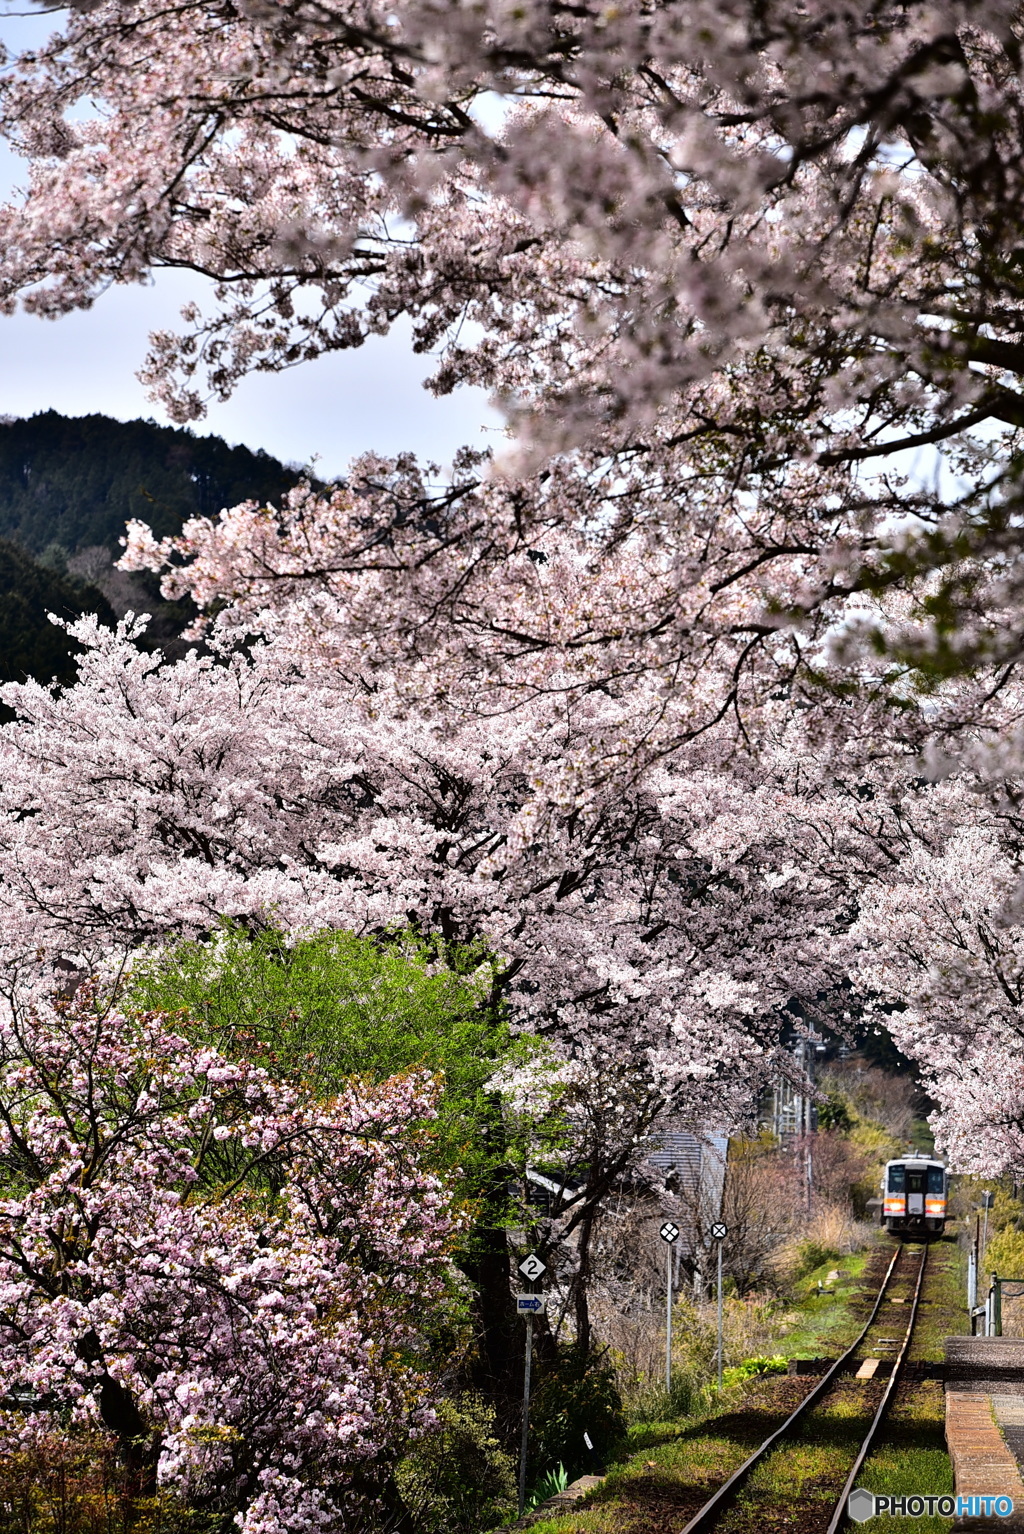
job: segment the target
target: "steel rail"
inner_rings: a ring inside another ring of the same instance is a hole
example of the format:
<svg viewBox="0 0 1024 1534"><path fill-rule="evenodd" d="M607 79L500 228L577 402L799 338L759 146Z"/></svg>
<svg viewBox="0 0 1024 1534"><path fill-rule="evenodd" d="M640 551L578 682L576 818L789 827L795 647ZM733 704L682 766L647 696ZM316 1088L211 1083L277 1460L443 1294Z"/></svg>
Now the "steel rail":
<svg viewBox="0 0 1024 1534"><path fill-rule="evenodd" d="M926 1243L922 1250L920 1265L905 1336L876 1412L847 1479L826 1533L835 1534L847 1519L847 1499L870 1451L878 1428L900 1377L909 1347L916 1319L928 1254L928 1247Z"/></svg>
<svg viewBox="0 0 1024 1534"><path fill-rule="evenodd" d="M899 1246L894 1254L882 1282L867 1321L855 1340L839 1358L778 1429L769 1436L733 1473L729 1478L683 1527L680 1534L698 1534L712 1525L715 1519L732 1498L750 1472L790 1430L798 1420L825 1392L860 1346L874 1322L884 1298L892 1275L903 1252L903 1247ZM908 1339L913 1322L913 1314L908 1331Z"/></svg>

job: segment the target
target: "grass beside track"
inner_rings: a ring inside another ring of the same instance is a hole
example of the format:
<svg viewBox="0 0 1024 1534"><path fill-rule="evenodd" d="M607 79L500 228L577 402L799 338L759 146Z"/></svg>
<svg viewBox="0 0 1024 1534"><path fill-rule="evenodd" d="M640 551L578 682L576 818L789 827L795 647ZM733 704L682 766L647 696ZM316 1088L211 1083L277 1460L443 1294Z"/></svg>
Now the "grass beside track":
<svg viewBox="0 0 1024 1534"><path fill-rule="evenodd" d="M814 1381L777 1376L754 1380L729 1392L729 1398L714 1414L698 1422L653 1424L630 1433L637 1450L628 1460L614 1467L586 1510L532 1524L533 1534L649 1534L675 1534L712 1493L772 1430L780 1426Z"/></svg>
<svg viewBox="0 0 1024 1534"><path fill-rule="evenodd" d="M730 1389L706 1417L682 1423L653 1424L631 1430L629 1458L612 1468L605 1482L583 1509L533 1524L533 1534L675 1534L728 1476L784 1419L814 1382L806 1376L756 1379ZM724 1534L808 1534L823 1528L882 1388L850 1382L823 1407L813 1410L801 1439L770 1456L719 1523ZM875 1451L858 1483L880 1493L948 1492L953 1483L944 1445L943 1392L939 1381L911 1378L901 1384ZM850 1260L825 1265L800 1283L800 1298L787 1317L791 1327L771 1348L793 1358L836 1356L857 1336L892 1253L888 1243ZM943 1338L965 1330L960 1254L951 1240L932 1244L910 1358L911 1364L941 1360ZM872 1520L871 1534L906 1534L906 1519ZM884 1307L874 1331L895 1336L899 1307ZM816 1281L837 1266L844 1274L827 1296L818 1297ZM947 1529L948 1519L914 1519L915 1534ZM893 1285L894 1296L907 1298L911 1287L905 1278Z"/></svg>
<svg viewBox="0 0 1024 1534"><path fill-rule="evenodd" d="M818 1534L828 1523L859 1448L869 1428L885 1389L884 1380L859 1380L847 1375L796 1426L792 1435L755 1468L729 1508L720 1515L715 1528L722 1534ZM876 1318L858 1355L892 1358L892 1340L904 1336L923 1248L916 1244L905 1249ZM871 1264L872 1277L879 1277L877 1261ZM859 1317L851 1315L855 1335Z"/></svg>
<svg viewBox="0 0 1024 1534"><path fill-rule="evenodd" d="M947 1337L969 1331L969 1325L966 1309L966 1261L951 1235L932 1243L910 1354L910 1362L942 1362L944 1358L944 1342Z"/></svg>

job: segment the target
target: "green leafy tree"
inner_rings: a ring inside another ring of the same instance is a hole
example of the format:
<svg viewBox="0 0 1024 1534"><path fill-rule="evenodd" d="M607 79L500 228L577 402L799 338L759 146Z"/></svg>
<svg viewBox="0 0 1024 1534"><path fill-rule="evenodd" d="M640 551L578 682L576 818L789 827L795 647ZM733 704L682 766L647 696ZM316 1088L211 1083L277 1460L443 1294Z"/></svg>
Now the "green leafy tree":
<svg viewBox="0 0 1024 1534"><path fill-rule="evenodd" d="M381 941L330 930L291 942L278 932L253 933L228 923L209 942L185 942L138 960L128 982L131 1005L183 1015L226 1055L261 1055L277 1076L297 1075L327 1097L354 1074L380 1079L421 1066L443 1073L445 1083L434 1131L439 1169L458 1170L462 1193L474 1204L476 1219L458 1259L474 1290L475 1351L467 1366L470 1379L497 1403L504 1426L512 1424L519 1383L521 1338L510 1306L511 1270L506 1228L512 1221L511 1180L522 1172L524 1145L517 1142L518 1120L507 1119L491 1082L498 1068L529 1058L542 1048L535 1039L515 1036L493 999L493 967L483 951L447 952L443 963L427 943L408 933ZM439 1347L457 1347L457 1338L437 1338Z"/></svg>
<svg viewBox="0 0 1024 1534"><path fill-rule="evenodd" d="M853 1127L854 1121L846 1101L840 1093L829 1092L817 1108L818 1125L823 1130L847 1134Z"/></svg>
<svg viewBox="0 0 1024 1534"><path fill-rule="evenodd" d="M423 1066L443 1073L446 1082L437 1129L437 1153L445 1168L460 1167L466 1187L475 1197L494 1162L493 1140L503 1161L507 1150L499 1102L489 1083L499 1065L529 1047L514 1038L505 1019L490 1005L491 966L481 954L463 953L458 969L432 960L429 948L410 935L384 944L346 932L326 931L292 943L278 932L253 933L227 923L211 942L186 942L140 961L130 980L132 1000L145 1009L187 1013L218 1048L231 1055L262 1053L278 1077L299 1076L318 1093L329 1096L355 1074L379 1080Z"/></svg>

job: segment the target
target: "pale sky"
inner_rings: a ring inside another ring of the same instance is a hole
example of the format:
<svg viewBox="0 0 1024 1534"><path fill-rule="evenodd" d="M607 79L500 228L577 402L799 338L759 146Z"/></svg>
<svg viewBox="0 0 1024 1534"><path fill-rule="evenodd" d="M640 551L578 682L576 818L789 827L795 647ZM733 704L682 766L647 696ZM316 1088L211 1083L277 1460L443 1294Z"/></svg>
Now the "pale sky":
<svg viewBox="0 0 1024 1534"><path fill-rule="evenodd" d="M370 449L389 454L408 449L445 465L459 445L498 445L501 421L481 390L465 389L437 400L420 386L432 369L431 360L412 353L407 328L396 329L388 338L375 338L356 351L336 354L280 375L262 375L246 380L227 404L211 404L208 416L192 429L269 451L282 460L306 463L316 457L321 475L340 474L353 454ZM89 309L51 322L23 314L0 318L0 414L27 416L50 407L72 416L98 411L123 420L143 416L166 421L134 375L144 359L148 332L160 328L176 329L181 305L194 296L202 306L208 290L203 280L188 273L162 272L150 286L114 288ZM57 26L54 16L18 16L0 14L0 37L12 53L43 39ZM24 164L0 144L0 197L23 179Z"/></svg>

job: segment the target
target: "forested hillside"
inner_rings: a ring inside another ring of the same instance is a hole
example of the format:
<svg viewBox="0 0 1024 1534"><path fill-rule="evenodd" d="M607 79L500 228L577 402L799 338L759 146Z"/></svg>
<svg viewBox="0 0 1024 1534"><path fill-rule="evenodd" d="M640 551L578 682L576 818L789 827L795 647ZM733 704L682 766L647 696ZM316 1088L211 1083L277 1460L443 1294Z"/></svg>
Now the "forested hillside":
<svg viewBox="0 0 1024 1534"><path fill-rule="evenodd" d="M51 678L69 682L74 674L73 655L79 651L79 645L47 617L51 613L66 620L88 612L96 613L105 623L112 624L115 617L107 601L95 587L85 586L41 565L8 539L0 539L0 681L22 681L29 675L48 682Z"/></svg>
<svg viewBox="0 0 1024 1534"><path fill-rule="evenodd" d="M244 499L275 500L296 481L297 475L266 453L147 421L120 422L98 414L70 419L52 410L26 419L0 421L0 537L11 538L36 555L49 549L70 556L88 546L105 545L115 550L128 518L141 517L163 535L179 530L184 519L195 514L213 514Z"/></svg>
<svg viewBox="0 0 1024 1534"><path fill-rule="evenodd" d="M49 410L30 418L0 420L0 680L70 680L77 645L47 617L52 612L68 619L92 611L110 624L129 610L153 614L148 640L173 654L180 646L177 638L189 615L186 605L163 602L155 579L113 569L127 519L140 516L164 534L176 532L190 515L210 514L247 499L275 501L294 483L298 475L264 452L141 420L124 423L98 414L71 419Z"/></svg>

